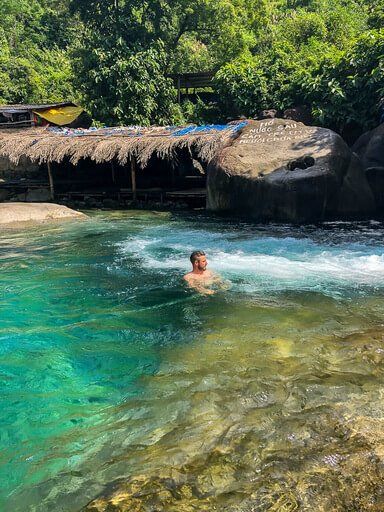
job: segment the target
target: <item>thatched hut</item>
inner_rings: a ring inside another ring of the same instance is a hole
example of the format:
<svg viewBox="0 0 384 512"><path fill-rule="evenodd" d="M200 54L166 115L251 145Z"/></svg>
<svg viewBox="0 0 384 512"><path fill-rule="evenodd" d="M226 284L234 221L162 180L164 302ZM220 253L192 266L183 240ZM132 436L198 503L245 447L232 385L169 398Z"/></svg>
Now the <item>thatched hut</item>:
<svg viewBox="0 0 384 512"><path fill-rule="evenodd" d="M19 130L0 130L0 158L7 158L11 164L17 165L23 158L48 170L52 199L54 194L55 180L60 189L60 181L73 182L78 178L82 170L86 169L87 183L88 188L97 183L101 187L108 185L119 185L131 190L134 199L139 188L152 188L161 185L165 188L180 184L177 179L192 172L191 178L204 175L204 169L219 149L225 145L238 134L244 123L225 125L175 127L129 127L77 130L54 128L34 128ZM107 181L98 179L107 172L109 177Z"/></svg>

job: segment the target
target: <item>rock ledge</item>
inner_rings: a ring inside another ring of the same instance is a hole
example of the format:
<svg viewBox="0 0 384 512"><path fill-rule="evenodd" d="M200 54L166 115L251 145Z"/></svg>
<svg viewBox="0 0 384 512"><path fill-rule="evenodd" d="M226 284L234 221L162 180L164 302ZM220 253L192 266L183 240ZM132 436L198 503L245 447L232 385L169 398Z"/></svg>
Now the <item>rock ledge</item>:
<svg viewBox="0 0 384 512"><path fill-rule="evenodd" d="M80 212L72 210L66 206L49 203L33 203L11 202L0 203L0 225L3 226L12 225L20 223L38 223L61 220L74 219L87 219L86 215Z"/></svg>

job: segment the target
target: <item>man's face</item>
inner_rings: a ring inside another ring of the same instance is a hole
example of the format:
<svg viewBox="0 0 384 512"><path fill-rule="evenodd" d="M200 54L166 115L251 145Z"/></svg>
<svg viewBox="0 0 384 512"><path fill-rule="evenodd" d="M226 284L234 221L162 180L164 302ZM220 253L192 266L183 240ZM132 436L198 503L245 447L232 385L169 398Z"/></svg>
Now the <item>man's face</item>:
<svg viewBox="0 0 384 512"><path fill-rule="evenodd" d="M207 256L199 256L195 261L195 268L196 266L199 271L205 271L208 263L206 257Z"/></svg>

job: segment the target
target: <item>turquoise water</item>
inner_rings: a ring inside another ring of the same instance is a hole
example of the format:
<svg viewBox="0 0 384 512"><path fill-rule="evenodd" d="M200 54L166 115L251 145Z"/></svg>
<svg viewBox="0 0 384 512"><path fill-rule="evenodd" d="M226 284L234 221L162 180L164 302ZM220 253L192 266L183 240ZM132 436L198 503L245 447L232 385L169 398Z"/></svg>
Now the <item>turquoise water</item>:
<svg viewBox="0 0 384 512"><path fill-rule="evenodd" d="M262 226L218 220L202 216L149 212L92 213L90 221L1 232L0 241L1 294L0 299L0 374L2 402L0 416L0 511L76 511L98 495L110 493L108 484L139 475L165 475L182 467L195 479L203 472L200 462L221 445L225 434L227 454L218 478L210 476L211 496L242 511L253 498L261 510L273 510L252 495L265 488L266 482L282 482L263 469L272 456L292 460L307 453L306 439L312 439L309 474L312 467L333 467L332 458L355 454L355 446L344 441L325 454L323 437L312 433L317 421L329 425L333 414L343 423L355 418L371 429L370 419L382 419L384 247L384 226L378 222L326 224L301 228L274 225ZM180 278L189 268L188 255L194 249L206 249L210 266L232 283L230 289L204 298L184 288ZM304 491L295 498L303 510L317 510ZM240 450L255 451L252 461L239 456ZM250 490L249 481L252 471L259 479ZM246 435L245 446L239 447L239 431ZM295 471L296 485L305 470Z"/></svg>

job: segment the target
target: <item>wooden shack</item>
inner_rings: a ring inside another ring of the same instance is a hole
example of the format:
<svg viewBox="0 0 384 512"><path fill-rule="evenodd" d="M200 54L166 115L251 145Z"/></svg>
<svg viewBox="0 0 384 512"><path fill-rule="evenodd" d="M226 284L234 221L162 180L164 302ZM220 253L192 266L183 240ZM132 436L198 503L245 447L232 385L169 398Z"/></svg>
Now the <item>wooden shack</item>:
<svg viewBox="0 0 384 512"><path fill-rule="evenodd" d="M215 73L212 71L205 72L195 72L171 74L166 75L173 80L177 93L178 103L181 103L182 98L185 97L196 96L197 91L200 91L199 97L206 95L206 100L209 96L214 97L215 95L213 88L213 80Z"/></svg>
<svg viewBox="0 0 384 512"><path fill-rule="evenodd" d="M0 129L15 128L28 128L42 126L55 126L82 127L86 128L90 126L92 120L85 112L83 108L71 102L64 102L60 103L38 104L22 104L0 105Z"/></svg>

